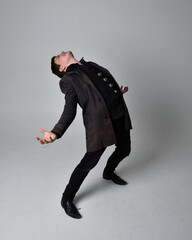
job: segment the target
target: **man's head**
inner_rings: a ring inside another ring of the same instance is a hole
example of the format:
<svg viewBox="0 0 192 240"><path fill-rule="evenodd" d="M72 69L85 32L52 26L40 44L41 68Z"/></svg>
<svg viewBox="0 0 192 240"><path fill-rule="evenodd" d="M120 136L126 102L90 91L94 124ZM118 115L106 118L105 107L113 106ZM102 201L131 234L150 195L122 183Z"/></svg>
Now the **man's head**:
<svg viewBox="0 0 192 240"><path fill-rule="evenodd" d="M74 56L72 52L71 51L65 52L62 51L59 55L52 57L51 62L51 69L54 74L61 78L62 78L66 71L68 66L73 63L75 59L74 60Z"/></svg>

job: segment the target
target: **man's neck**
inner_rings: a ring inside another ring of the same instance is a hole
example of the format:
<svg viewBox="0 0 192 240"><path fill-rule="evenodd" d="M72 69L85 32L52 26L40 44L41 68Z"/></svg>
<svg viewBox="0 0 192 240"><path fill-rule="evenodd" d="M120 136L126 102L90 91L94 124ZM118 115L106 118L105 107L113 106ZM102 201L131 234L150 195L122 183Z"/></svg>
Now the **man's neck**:
<svg viewBox="0 0 192 240"><path fill-rule="evenodd" d="M81 65L83 64L74 58L71 58L67 67L68 67L72 64L77 64Z"/></svg>

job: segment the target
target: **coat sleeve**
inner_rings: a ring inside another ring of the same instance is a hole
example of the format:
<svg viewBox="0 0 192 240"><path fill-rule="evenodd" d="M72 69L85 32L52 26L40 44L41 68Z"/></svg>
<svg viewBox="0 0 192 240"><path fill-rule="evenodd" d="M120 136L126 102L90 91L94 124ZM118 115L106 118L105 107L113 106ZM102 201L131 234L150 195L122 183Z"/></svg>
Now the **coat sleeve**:
<svg viewBox="0 0 192 240"><path fill-rule="evenodd" d="M72 83L70 79L69 78L65 78L61 80L60 85L61 90L65 95L65 103L63 112L58 122L51 131L57 135L57 138L61 138L62 136L73 121L76 115L77 109L77 105L78 101L76 93Z"/></svg>

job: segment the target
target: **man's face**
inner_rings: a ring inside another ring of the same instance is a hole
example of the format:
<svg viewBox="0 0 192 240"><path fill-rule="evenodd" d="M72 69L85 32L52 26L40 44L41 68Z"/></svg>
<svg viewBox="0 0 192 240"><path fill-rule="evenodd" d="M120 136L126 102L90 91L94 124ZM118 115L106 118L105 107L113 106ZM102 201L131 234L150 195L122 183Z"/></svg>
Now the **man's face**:
<svg viewBox="0 0 192 240"><path fill-rule="evenodd" d="M67 67L69 64L71 59L75 57L74 56L72 52L71 51L67 51L67 52L62 51L59 55L56 56L54 60L56 64L60 66L60 70L62 71L66 71Z"/></svg>

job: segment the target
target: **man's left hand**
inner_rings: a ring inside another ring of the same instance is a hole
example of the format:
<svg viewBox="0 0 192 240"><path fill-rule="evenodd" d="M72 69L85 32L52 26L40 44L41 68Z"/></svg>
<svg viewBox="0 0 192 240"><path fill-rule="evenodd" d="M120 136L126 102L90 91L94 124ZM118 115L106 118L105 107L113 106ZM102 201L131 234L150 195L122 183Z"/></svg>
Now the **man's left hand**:
<svg viewBox="0 0 192 240"><path fill-rule="evenodd" d="M126 85L125 87L121 86L121 90L122 94L126 93L128 91L128 87Z"/></svg>

